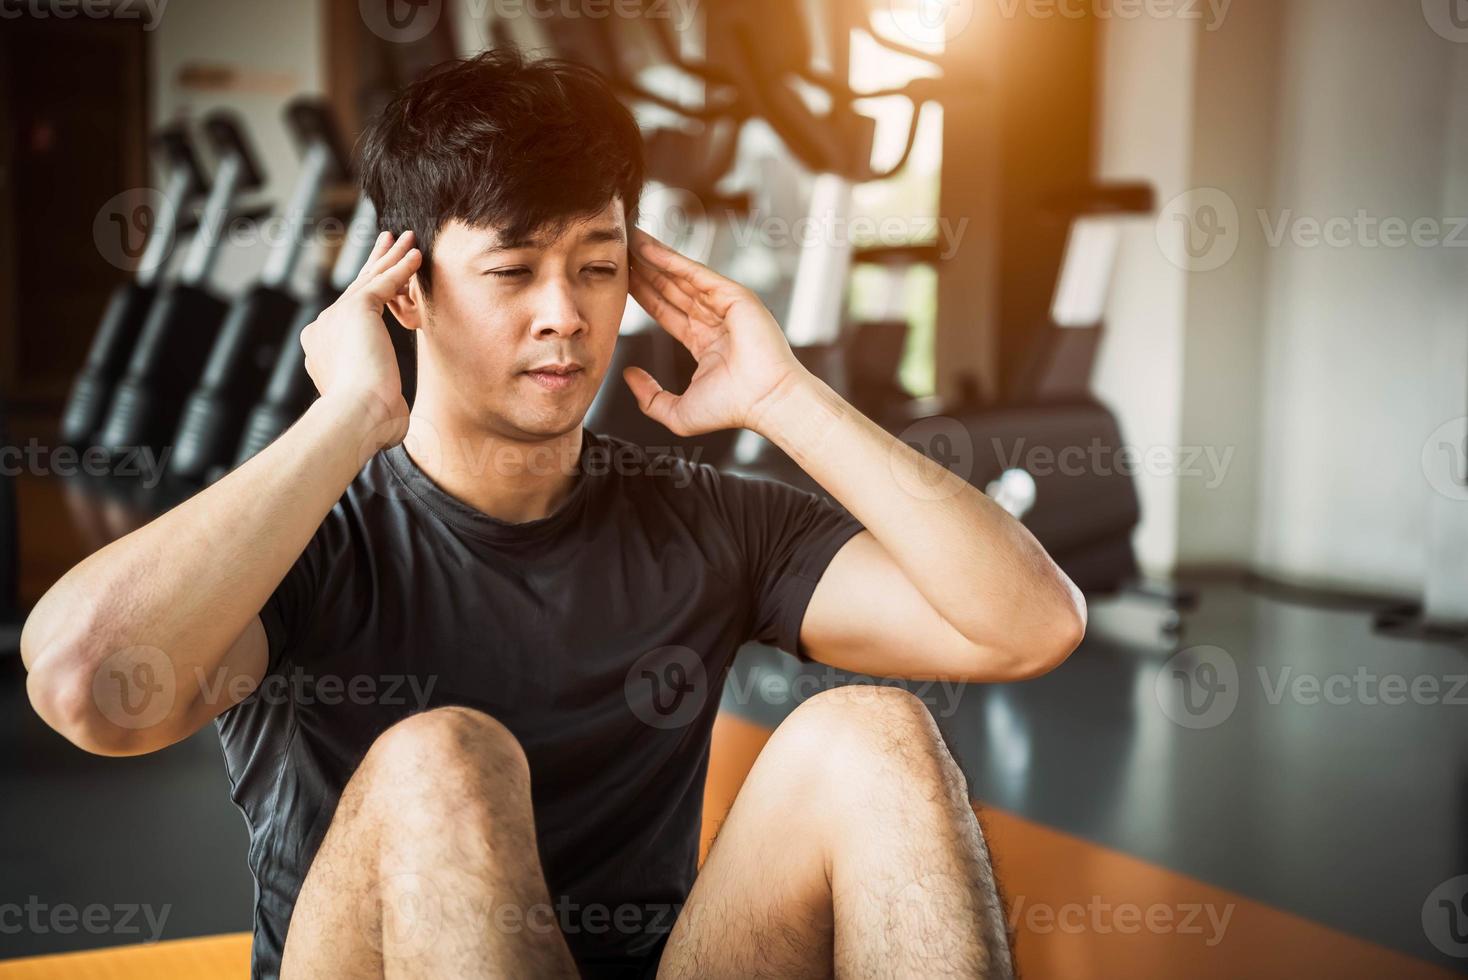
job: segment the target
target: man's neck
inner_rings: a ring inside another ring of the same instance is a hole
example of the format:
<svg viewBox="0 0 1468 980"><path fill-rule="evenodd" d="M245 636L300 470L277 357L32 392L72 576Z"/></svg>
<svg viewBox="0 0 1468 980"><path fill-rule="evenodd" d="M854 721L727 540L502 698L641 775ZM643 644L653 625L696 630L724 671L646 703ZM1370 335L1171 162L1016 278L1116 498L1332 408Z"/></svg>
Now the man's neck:
<svg viewBox="0 0 1468 980"><path fill-rule="evenodd" d="M404 447L417 467L445 492L479 511L504 522L518 524L542 519L554 513L573 490L584 432L579 425L564 434L540 441L520 441L451 420L443 413L431 413L414 406Z"/></svg>

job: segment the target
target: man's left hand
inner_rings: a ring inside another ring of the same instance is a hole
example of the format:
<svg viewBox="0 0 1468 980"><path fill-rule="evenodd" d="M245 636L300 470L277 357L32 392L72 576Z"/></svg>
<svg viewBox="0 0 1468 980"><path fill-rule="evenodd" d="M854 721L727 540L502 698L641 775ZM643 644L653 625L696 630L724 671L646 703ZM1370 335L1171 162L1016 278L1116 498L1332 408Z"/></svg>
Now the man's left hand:
<svg viewBox="0 0 1468 980"><path fill-rule="evenodd" d="M690 351L699 365L683 394L668 392L642 368L630 367L622 373L643 412L679 436L691 436L729 428L757 428L762 408L777 400L779 393L805 376L805 368L797 361L777 321L751 290L682 255L642 231L634 229L629 251L632 258L628 291L657 323Z"/></svg>

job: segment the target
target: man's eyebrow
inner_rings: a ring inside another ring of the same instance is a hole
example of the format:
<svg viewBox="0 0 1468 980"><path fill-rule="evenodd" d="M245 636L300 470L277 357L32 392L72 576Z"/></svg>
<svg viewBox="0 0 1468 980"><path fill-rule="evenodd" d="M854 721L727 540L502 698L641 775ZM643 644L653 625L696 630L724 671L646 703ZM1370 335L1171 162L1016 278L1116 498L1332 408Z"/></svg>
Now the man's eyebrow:
<svg viewBox="0 0 1468 980"><path fill-rule="evenodd" d="M479 252L479 257L486 257L502 252L535 248L544 248L548 244L545 239L532 237L508 242L492 242ZM586 232L582 237L582 242L588 244L616 243L626 244L626 235L622 227L609 225L594 228Z"/></svg>

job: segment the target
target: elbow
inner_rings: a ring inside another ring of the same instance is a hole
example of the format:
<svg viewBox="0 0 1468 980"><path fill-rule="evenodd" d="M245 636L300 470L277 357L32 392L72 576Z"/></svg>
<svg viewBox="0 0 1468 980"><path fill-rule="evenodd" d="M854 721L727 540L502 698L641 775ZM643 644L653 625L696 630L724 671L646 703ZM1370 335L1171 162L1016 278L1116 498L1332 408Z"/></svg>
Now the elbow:
<svg viewBox="0 0 1468 980"><path fill-rule="evenodd" d="M146 709L129 715L116 704L103 704L107 691L97 689L98 667L81 644L68 641L55 642L41 649L26 648L23 636L23 657L28 669L26 684L28 698L33 709L46 724L80 749L101 756L128 756L147 753L163 746L157 740L161 726L152 723L154 711ZM137 708L136 701L126 707Z"/></svg>
<svg viewBox="0 0 1468 980"><path fill-rule="evenodd" d="M1012 651L1010 668L1006 679L1012 681L1031 680L1045 675L1061 666L1081 644L1085 636L1088 618L1085 598L1067 581L1071 595L1068 601L1060 603L1046 615L1023 648Z"/></svg>

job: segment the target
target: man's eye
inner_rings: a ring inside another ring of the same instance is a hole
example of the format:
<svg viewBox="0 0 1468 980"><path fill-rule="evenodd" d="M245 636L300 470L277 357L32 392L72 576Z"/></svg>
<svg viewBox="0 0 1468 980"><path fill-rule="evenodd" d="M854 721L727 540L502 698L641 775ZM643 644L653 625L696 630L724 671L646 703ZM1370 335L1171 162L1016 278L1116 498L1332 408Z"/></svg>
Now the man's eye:
<svg viewBox="0 0 1468 980"><path fill-rule="evenodd" d="M616 275L618 271L617 266L600 265L602 266L589 266L586 271L594 275L611 277Z"/></svg>
<svg viewBox="0 0 1468 980"><path fill-rule="evenodd" d="M515 279L522 278L530 274L529 270L525 268L513 268L511 269L489 270L488 274L500 279Z"/></svg>

